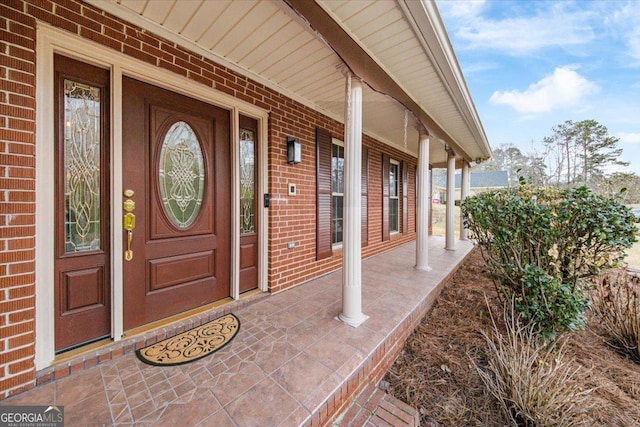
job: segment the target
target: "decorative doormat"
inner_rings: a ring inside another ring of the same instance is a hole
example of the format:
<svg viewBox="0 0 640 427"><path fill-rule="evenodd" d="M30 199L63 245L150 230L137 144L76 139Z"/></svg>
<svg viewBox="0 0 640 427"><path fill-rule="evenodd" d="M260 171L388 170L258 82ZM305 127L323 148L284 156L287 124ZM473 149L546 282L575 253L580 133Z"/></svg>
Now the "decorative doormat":
<svg viewBox="0 0 640 427"><path fill-rule="evenodd" d="M175 336L135 351L137 356L144 363L157 366L174 366L192 362L214 353L229 343L239 331L240 323L237 317L231 313L223 316Z"/></svg>

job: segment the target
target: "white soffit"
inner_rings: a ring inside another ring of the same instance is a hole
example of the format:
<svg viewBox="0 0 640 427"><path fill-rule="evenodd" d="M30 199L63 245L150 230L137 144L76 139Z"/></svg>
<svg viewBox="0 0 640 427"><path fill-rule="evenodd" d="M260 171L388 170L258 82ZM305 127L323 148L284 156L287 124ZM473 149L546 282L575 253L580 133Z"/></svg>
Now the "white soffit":
<svg viewBox="0 0 640 427"><path fill-rule="evenodd" d="M85 0L97 7L251 78L337 120L343 121L345 80L337 67L342 64L340 59L287 4L279 0ZM487 157L478 151L476 142L421 45L398 3L391 1L323 1L319 2L340 24L403 88L472 157ZM403 106L387 96L373 91L365 85L363 96L363 128L366 133L417 156L418 135L412 116L405 134ZM445 160L442 144L432 143L431 157L433 163Z"/></svg>
<svg viewBox="0 0 640 427"><path fill-rule="evenodd" d="M395 81L419 106L461 146L466 150L472 159L483 158L490 156L490 149L483 129L447 37L446 32L432 0L400 0L396 2L375 0L315 0ZM436 15L434 23L431 15Z"/></svg>

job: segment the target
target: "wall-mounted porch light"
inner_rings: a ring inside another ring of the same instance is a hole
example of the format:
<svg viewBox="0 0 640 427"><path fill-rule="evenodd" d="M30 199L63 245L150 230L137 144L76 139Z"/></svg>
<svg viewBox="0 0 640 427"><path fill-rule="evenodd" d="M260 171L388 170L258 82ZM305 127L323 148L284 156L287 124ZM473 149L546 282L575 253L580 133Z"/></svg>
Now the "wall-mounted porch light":
<svg viewBox="0 0 640 427"><path fill-rule="evenodd" d="M301 162L301 143L292 137L286 136L287 150L287 160L289 164L296 164Z"/></svg>

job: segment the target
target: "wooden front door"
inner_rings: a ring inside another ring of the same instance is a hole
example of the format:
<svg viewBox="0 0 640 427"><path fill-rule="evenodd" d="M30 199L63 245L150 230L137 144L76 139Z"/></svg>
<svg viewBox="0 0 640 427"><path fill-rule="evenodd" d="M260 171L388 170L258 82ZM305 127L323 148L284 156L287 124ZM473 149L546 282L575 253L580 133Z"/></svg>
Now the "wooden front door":
<svg viewBox="0 0 640 427"><path fill-rule="evenodd" d="M109 122L110 76L109 71L55 54L54 60L55 134L55 167L54 258L54 309L55 351L60 352L92 341L111 336L110 236L109 207L109 165L110 139Z"/></svg>
<svg viewBox="0 0 640 427"><path fill-rule="evenodd" d="M229 111L129 78L123 78L123 181L124 195L123 216L130 214L122 223L132 230L123 230L124 254L124 328L129 329L230 296L230 116Z"/></svg>
<svg viewBox="0 0 640 427"><path fill-rule="evenodd" d="M245 292L258 287L258 229L259 225L257 212L258 206L258 199L256 191L258 187L258 165L257 158L258 136L258 125L257 120L240 115L239 167L240 179L240 261L239 284L240 292Z"/></svg>

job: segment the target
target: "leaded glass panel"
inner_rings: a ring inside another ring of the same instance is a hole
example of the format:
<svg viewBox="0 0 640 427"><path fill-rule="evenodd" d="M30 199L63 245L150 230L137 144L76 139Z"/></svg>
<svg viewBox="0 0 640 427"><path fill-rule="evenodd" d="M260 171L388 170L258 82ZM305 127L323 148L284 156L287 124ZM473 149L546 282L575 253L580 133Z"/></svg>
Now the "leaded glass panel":
<svg viewBox="0 0 640 427"><path fill-rule="evenodd" d="M255 230L255 134L252 130L240 129L240 151L239 155L240 159L240 228L241 233L253 233Z"/></svg>
<svg viewBox="0 0 640 427"><path fill-rule="evenodd" d="M162 143L159 160L159 187L166 214L175 226L179 228L186 228L194 223L200 211L203 199L205 183L205 168L201 145L193 129L185 121L180 121L173 124L167 132Z"/></svg>
<svg viewBox="0 0 640 427"><path fill-rule="evenodd" d="M100 88L82 84L74 81L64 79L64 192L65 252L72 253L101 249L101 224L100 219L101 186L100 171L101 149L101 109Z"/></svg>

